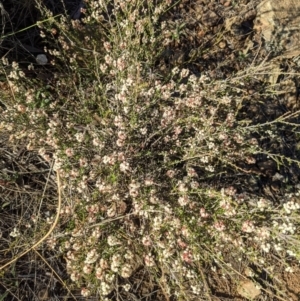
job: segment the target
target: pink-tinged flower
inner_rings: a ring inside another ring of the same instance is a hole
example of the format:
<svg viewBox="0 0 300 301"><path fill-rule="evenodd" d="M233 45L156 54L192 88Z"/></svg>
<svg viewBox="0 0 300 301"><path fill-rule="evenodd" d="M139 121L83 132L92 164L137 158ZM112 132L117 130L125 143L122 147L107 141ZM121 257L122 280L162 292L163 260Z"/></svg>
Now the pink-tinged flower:
<svg viewBox="0 0 300 301"><path fill-rule="evenodd" d="M120 275L124 278L128 278L130 277L132 273L132 269L130 265L128 264L124 264L124 265L121 269Z"/></svg>
<svg viewBox="0 0 300 301"><path fill-rule="evenodd" d="M181 234L187 238L190 237L190 233L189 229L185 226L182 226L181 230Z"/></svg>
<svg viewBox="0 0 300 301"><path fill-rule="evenodd" d="M97 137L95 137L92 141L92 142L94 146L98 146L102 145L101 140Z"/></svg>
<svg viewBox="0 0 300 301"><path fill-rule="evenodd" d="M117 160L120 162L127 161L125 160L126 158L124 154L124 152L121 152L117 153Z"/></svg>
<svg viewBox="0 0 300 301"><path fill-rule="evenodd" d="M200 215L202 218L206 218L210 216L209 215L206 211L205 208L201 208L200 211Z"/></svg>
<svg viewBox="0 0 300 301"><path fill-rule="evenodd" d="M134 189L130 189L129 193L131 197L136 198L139 194L138 190Z"/></svg>
<svg viewBox="0 0 300 301"><path fill-rule="evenodd" d="M88 297L91 293L89 289L87 288L82 288L81 293L82 296L84 297Z"/></svg>
<svg viewBox="0 0 300 301"><path fill-rule="evenodd" d="M86 167L88 164L88 162L86 158L81 158L80 157L79 162L80 167Z"/></svg>
<svg viewBox="0 0 300 301"><path fill-rule="evenodd" d="M111 205L107 210L107 216L110 217L114 217L116 214L117 212L116 205L115 203Z"/></svg>
<svg viewBox="0 0 300 301"><path fill-rule="evenodd" d="M190 250L186 250L184 251L183 251L181 256L183 261L184 261L190 264L191 263L192 263L193 259L192 252Z"/></svg>
<svg viewBox="0 0 300 301"><path fill-rule="evenodd" d="M102 269L108 269L109 266L107 260L106 260L102 258L101 257L99 264Z"/></svg>
<svg viewBox="0 0 300 301"><path fill-rule="evenodd" d="M251 138L250 141L251 144L254 145L258 145L258 142L256 138Z"/></svg>
<svg viewBox="0 0 300 301"><path fill-rule="evenodd" d="M114 125L118 127L118 128L122 128L124 127L123 118L120 116L116 116L114 119Z"/></svg>
<svg viewBox="0 0 300 301"><path fill-rule="evenodd" d="M104 276L104 270L100 267L99 266L96 270L96 278L100 280L103 280Z"/></svg>
<svg viewBox="0 0 300 301"><path fill-rule="evenodd" d="M233 196L236 194L236 189L232 186L229 187L224 190L224 191L226 195Z"/></svg>
<svg viewBox="0 0 300 301"><path fill-rule="evenodd" d="M252 157L248 156L247 157L246 155L245 160L247 163L248 164L255 164L256 163L256 159Z"/></svg>
<svg viewBox="0 0 300 301"><path fill-rule="evenodd" d="M74 154L74 150L72 148L68 148L65 150L65 154L69 157L72 157Z"/></svg>
<svg viewBox="0 0 300 301"><path fill-rule="evenodd" d="M153 267L155 264L153 257L152 258L151 254L149 254L145 256L144 259L145 265L149 267Z"/></svg>
<svg viewBox="0 0 300 301"><path fill-rule="evenodd" d="M255 228L253 222L252 222L248 220L249 221L245 221L242 226L242 231L248 233L249 233L253 232Z"/></svg>
<svg viewBox="0 0 300 301"><path fill-rule="evenodd" d="M91 265L84 265L83 270L84 273L87 274L91 274L91 273L93 269Z"/></svg>
<svg viewBox="0 0 300 301"><path fill-rule="evenodd" d="M23 104L19 104L17 107L17 110L22 113L25 113L27 109Z"/></svg>
<svg viewBox="0 0 300 301"><path fill-rule="evenodd" d="M173 170L168 170L167 173L166 173L169 178L173 178L175 175L175 171Z"/></svg>
<svg viewBox="0 0 300 301"><path fill-rule="evenodd" d="M106 165L111 164L109 165L114 165L116 160L114 156L113 155L109 156L105 155L102 159L102 162Z"/></svg>
<svg viewBox="0 0 300 301"><path fill-rule="evenodd" d="M76 272L73 272L70 277L73 282L75 282L79 280L80 278L80 274Z"/></svg>
<svg viewBox="0 0 300 301"><path fill-rule="evenodd" d="M199 188L200 184L197 182L193 180L193 181L190 182L190 185L192 189L196 189Z"/></svg>
<svg viewBox="0 0 300 301"><path fill-rule="evenodd" d="M142 242L144 246L151 246L152 245L152 241L150 237L149 236L145 236L142 238Z"/></svg>
<svg viewBox="0 0 300 301"><path fill-rule="evenodd" d="M214 223L214 226L216 230L220 231L220 232L225 230L225 225L223 221L218 221Z"/></svg>
<svg viewBox="0 0 300 301"><path fill-rule="evenodd" d="M177 241L178 246L183 249L184 249L188 246L187 245L183 240L179 238Z"/></svg>
<svg viewBox="0 0 300 301"><path fill-rule="evenodd" d="M139 193L138 188L139 190L140 184L135 182L136 181L132 181L129 185L129 192L130 196L135 197L137 197Z"/></svg>
<svg viewBox="0 0 300 301"><path fill-rule="evenodd" d="M194 168L190 167L187 168L187 173L189 177L198 177L198 175Z"/></svg>
<svg viewBox="0 0 300 301"><path fill-rule="evenodd" d="M103 45L106 51L109 52L110 52L110 51L112 47L110 43L108 42L104 42Z"/></svg>
<svg viewBox="0 0 300 301"><path fill-rule="evenodd" d="M183 78L188 76L189 74L189 70L187 69L182 69L180 73L180 77Z"/></svg>
<svg viewBox="0 0 300 301"><path fill-rule="evenodd" d="M224 208L224 211L228 211L232 209L231 206L231 205L228 200L224 199L223 198L220 202L220 206L223 210Z"/></svg>
<svg viewBox="0 0 300 301"><path fill-rule="evenodd" d="M187 191L188 190L185 184L181 182L179 182L178 189L179 192L183 193Z"/></svg>
<svg viewBox="0 0 300 301"><path fill-rule="evenodd" d="M153 179L149 178L146 178L144 183L146 187L147 186L150 186L154 184L154 183Z"/></svg>
<svg viewBox="0 0 300 301"><path fill-rule="evenodd" d="M116 62L116 65L119 70L123 71L125 69L126 65L126 63L124 59L122 58L118 58Z"/></svg>
<svg viewBox="0 0 300 301"><path fill-rule="evenodd" d="M180 206L186 206L190 201L188 197L189 196L184 195L186 196L183 196L179 197L178 202Z"/></svg>

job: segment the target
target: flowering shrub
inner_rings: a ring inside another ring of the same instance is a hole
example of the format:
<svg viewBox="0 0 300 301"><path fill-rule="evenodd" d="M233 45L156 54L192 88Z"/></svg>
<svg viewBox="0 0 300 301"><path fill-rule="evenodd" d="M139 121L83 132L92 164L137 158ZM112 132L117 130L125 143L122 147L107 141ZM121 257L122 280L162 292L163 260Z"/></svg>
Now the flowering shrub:
<svg viewBox="0 0 300 301"><path fill-rule="evenodd" d="M259 125L254 130L240 119L240 112L244 104L242 86L248 83L243 79L215 80L205 73L198 75L184 67L172 67L166 75L151 71L160 59L169 39L160 20L169 7L167 2L137 1L116 1L114 5L101 1L88 1L82 21L67 22L63 19L41 27L44 36L50 40L56 27L61 30L54 49L46 49L55 69L50 87L43 81L33 81L25 75L16 62L5 62L4 70L11 70L7 77L15 99L6 103L1 126L10 132L10 141L27 144L27 151L35 152L60 174L65 202L61 211L61 235L52 237L48 242L52 249L59 248L65 254L66 266L70 279L79 286L83 297L96 293L104 297L116 290L131 291L131 280L142 267L151 275L167 296L190 300L190 295L199 296L208 292L202 269L204 264L213 264L226 269L227 264L222 252L231 250L240 261L244 259L264 269L275 256L282 259L287 270L291 271L290 263L300 260L298 235L299 229L299 191L286 193L279 205L261 195L239 191L228 181L215 186L210 180L227 173L258 176L249 167L256 163L257 155L266 153L259 143L264 127ZM284 162L279 155L273 154L274 159Z"/></svg>

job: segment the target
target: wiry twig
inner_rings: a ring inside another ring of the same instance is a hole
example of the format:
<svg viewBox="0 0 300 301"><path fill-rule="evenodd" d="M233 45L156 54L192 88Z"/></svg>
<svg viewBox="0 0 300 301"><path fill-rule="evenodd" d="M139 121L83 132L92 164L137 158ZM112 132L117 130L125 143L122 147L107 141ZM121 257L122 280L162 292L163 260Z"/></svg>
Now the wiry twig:
<svg viewBox="0 0 300 301"><path fill-rule="evenodd" d="M59 173L57 171L57 182L58 196L57 213L54 221L48 232L40 239L30 247L26 250L17 255L7 263L0 267L0 271L2 270L13 263L14 262L36 248L44 241L49 237L58 223L60 214L61 206L61 185Z"/></svg>
<svg viewBox="0 0 300 301"><path fill-rule="evenodd" d="M34 250L35 252L43 261L50 269L53 273L58 279L61 283L66 289L71 296L72 296L74 300L77 300L75 296L74 296L70 290L65 284L63 280L61 278L51 266L41 254L35 249Z"/></svg>

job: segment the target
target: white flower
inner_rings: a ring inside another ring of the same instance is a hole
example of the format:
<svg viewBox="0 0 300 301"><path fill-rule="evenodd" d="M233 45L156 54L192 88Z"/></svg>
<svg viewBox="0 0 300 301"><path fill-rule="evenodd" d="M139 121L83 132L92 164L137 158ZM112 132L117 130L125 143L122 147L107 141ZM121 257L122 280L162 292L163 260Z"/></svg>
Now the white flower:
<svg viewBox="0 0 300 301"><path fill-rule="evenodd" d="M176 65L176 67L172 69L172 74L174 75L179 73L179 69Z"/></svg>
<svg viewBox="0 0 300 301"><path fill-rule="evenodd" d="M104 147L104 145L98 137L95 137L92 142L94 146L98 146L100 149Z"/></svg>
<svg viewBox="0 0 300 301"><path fill-rule="evenodd" d="M127 292L130 290L131 286L130 284L125 284L127 285L123 285L124 290Z"/></svg>
<svg viewBox="0 0 300 301"><path fill-rule="evenodd" d="M262 211L270 205L269 201L265 199L261 198L257 203L257 207Z"/></svg>
<svg viewBox="0 0 300 301"><path fill-rule="evenodd" d="M121 139L117 139L116 143L118 147L122 147L123 146L125 141Z"/></svg>
<svg viewBox="0 0 300 301"><path fill-rule="evenodd" d="M116 215L117 211L116 205L114 202L107 210L107 215L108 217L112 217Z"/></svg>
<svg viewBox="0 0 300 301"><path fill-rule="evenodd" d="M200 158L200 161L203 163L208 163L209 161L209 157L207 156L203 156L205 157Z"/></svg>
<svg viewBox="0 0 300 301"><path fill-rule="evenodd" d="M86 288L82 288L81 293L81 294L83 297L87 297L91 294L90 290Z"/></svg>
<svg viewBox="0 0 300 301"><path fill-rule="evenodd" d="M191 287L193 294L197 295L200 294L201 291L201 287L198 285L193 286L193 284Z"/></svg>
<svg viewBox="0 0 300 301"><path fill-rule="evenodd" d="M100 280L102 280L103 279L104 273L103 269L100 267L99 266L96 270L96 271L95 275L96 273L96 278Z"/></svg>
<svg viewBox="0 0 300 301"><path fill-rule="evenodd" d="M20 231L16 228L14 228L12 232L10 234L11 237L16 237L20 236Z"/></svg>
<svg viewBox="0 0 300 301"><path fill-rule="evenodd" d="M144 261L146 266L151 267L155 265L155 263L153 257L152 258L151 254L149 254L144 257Z"/></svg>
<svg viewBox="0 0 300 301"><path fill-rule="evenodd" d="M126 172L131 170L130 166L128 162L122 162L120 165L120 171L121 171L125 173L126 173Z"/></svg>
<svg viewBox="0 0 300 301"><path fill-rule="evenodd" d="M264 240L270 237L270 233L268 229L265 227L261 227L263 228L257 229L257 237L255 237L259 240Z"/></svg>
<svg viewBox="0 0 300 301"><path fill-rule="evenodd" d="M140 184L135 182L136 181L132 181L129 185L129 192L130 196L135 197L137 197L139 193L138 190L140 186Z"/></svg>
<svg viewBox="0 0 300 301"><path fill-rule="evenodd" d="M218 221L214 223L214 226L217 231L221 231L220 232L225 230L225 225L223 221Z"/></svg>
<svg viewBox="0 0 300 301"><path fill-rule="evenodd" d="M186 196L183 196L179 197L178 202L180 206L185 206L189 203L189 199L188 196L184 195Z"/></svg>
<svg viewBox="0 0 300 301"><path fill-rule="evenodd" d="M118 254L114 254L112 258L112 260L111 267L110 267L113 272L118 272L119 268L121 264L121 256Z"/></svg>
<svg viewBox="0 0 300 301"><path fill-rule="evenodd" d="M130 277L132 273L132 269L130 265L128 264L126 264L122 267L121 272L122 273L120 273L123 278L128 278Z"/></svg>
<svg viewBox="0 0 300 301"><path fill-rule="evenodd" d="M283 234L289 233L294 234L296 229L296 228L293 224L289 222L287 225L287 223L283 223L277 227L282 231Z"/></svg>
<svg viewBox="0 0 300 301"><path fill-rule="evenodd" d="M99 238L101 236L101 232L100 228L95 228L97 229L93 230L92 235L92 237Z"/></svg>
<svg viewBox="0 0 300 301"><path fill-rule="evenodd" d="M179 183L178 188L179 192L183 193L187 191L188 190L185 184L180 181L177 183Z"/></svg>
<svg viewBox="0 0 300 301"><path fill-rule="evenodd" d="M274 248L276 251L280 251L284 249L282 247L281 244L277 243L279 244L274 244Z"/></svg>
<svg viewBox="0 0 300 301"><path fill-rule="evenodd" d="M215 146L216 145L212 142L210 142L209 141L208 146L209 149L213 149Z"/></svg>
<svg viewBox="0 0 300 301"><path fill-rule="evenodd" d="M84 134L79 132L75 134L75 137L78 142L83 142L84 138Z"/></svg>
<svg viewBox="0 0 300 301"><path fill-rule="evenodd" d="M253 232L255 228L253 224L253 222L249 221L245 221L242 226L242 231L248 233L249 233Z"/></svg>
<svg viewBox="0 0 300 301"><path fill-rule="evenodd" d="M65 150L65 154L69 157L72 157L74 154L74 150L72 148L68 148Z"/></svg>
<svg viewBox="0 0 300 301"><path fill-rule="evenodd" d="M211 165L209 165L205 167L205 171L206 170L210 172L214 172L214 167Z"/></svg>
<svg viewBox="0 0 300 301"><path fill-rule="evenodd" d="M101 282L100 287L100 289L103 295L107 295L111 292L112 288L110 284L109 286L109 284L105 282Z"/></svg>
<svg viewBox="0 0 300 301"><path fill-rule="evenodd" d="M124 256L125 259L132 260L134 259L134 254L129 250L128 249Z"/></svg>
<svg viewBox="0 0 300 301"><path fill-rule="evenodd" d="M173 178L175 175L175 171L173 170L168 170L166 174L167 174L168 177Z"/></svg>
<svg viewBox="0 0 300 301"><path fill-rule="evenodd" d="M120 245L121 243L115 236L112 235L108 236L107 241L107 242L109 246L113 246Z"/></svg>
<svg viewBox="0 0 300 301"><path fill-rule="evenodd" d="M296 255L293 251L289 250L287 250L286 253L290 256L295 257Z"/></svg>
<svg viewBox="0 0 300 301"><path fill-rule="evenodd" d="M80 277L79 273L75 272L73 272L70 276L71 280L74 282L78 281Z"/></svg>
<svg viewBox="0 0 300 301"><path fill-rule="evenodd" d="M182 69L180 73L180 77L183 78L188 76L189 74L189 70L187 69Z"/></svg>
<svg viewBox="0 0 300 301"><path fill-rule="evenodd" d="M150 237L149 236L145 236L142 238L142 242L144 246L151 246L152 245L152 241Z"/></svg>
<svg viewBox="0 0 300 301"><path fill-rule="evenodd" d="M292 268L288 266L288 267L285 268L285 271L289 273L293 273L294 272Z"/></svg>
<svg viewBox="0 0 300 301"><path fill-rule="evenodd" d="M147 128L145 127L140 129L140 133L143 135L146 135L147 131Z"/></svg>
<svg viewBox="0 0 300 301"><path fill-rule="evenodd" d="M93 249L89 252L88 251L85 261L86 264L91 264L96 262L99 256L98 255L97 253L96 255L96 251L97 250Z"/></svg>
<svg viewBox="0 0 300 301"><path fill-rule="evenodd" d="M289 201L283 205L284 209L286 212L286 213L290 214L292 212L290 211L296 210L300 208L299 204L294 202L295 201Z"/></svg>
<svg viewBox="0 0 300 301"><path fill-rule="evenodd" d="M268 253L270 251L271 245L269 243L263 244L265 243L261 244L261 248L264 252Z"/></svg>
<svg viewBox="0 0 300 301"><path fill-rule="evenodd" d="M92 267L89 265L85 265L84 264L83 271L85 274L90 274L92 271Z"/></svg>

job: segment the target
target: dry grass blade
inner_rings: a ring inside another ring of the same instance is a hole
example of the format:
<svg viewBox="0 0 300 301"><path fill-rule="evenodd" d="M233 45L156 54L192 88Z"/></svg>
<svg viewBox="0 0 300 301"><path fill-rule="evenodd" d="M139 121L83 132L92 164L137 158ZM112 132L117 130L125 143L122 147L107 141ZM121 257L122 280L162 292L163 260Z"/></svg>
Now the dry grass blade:
<svg viewBox="0 0 300 301"><path fill-rule="evenodd" d="M55 276L60 282L64 288L68 291L69 295L75 300L77 300L77 299L73 294L69 288L61 278L52 267L44 257L45 256L42 256L38 250L34 249L33 249L34 251L42 260L50 269Z"/></svg>
<svg viewBox="0 0 300 301"><path fill-rule="evenodd" d="M55 228L58 223L59 219L60 212L61 208L62 201L61 200L61 185L59 173L57 171L57 186L58 196L57 211L56 216L50 228L46 234L40 239L35 243L24 251L17 255L7 263L0 267L0 271L4 269L16 261L20 258L36 248L49 237Z"/></svg>

